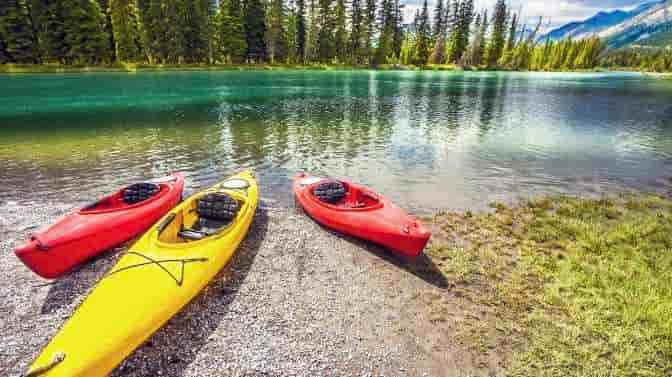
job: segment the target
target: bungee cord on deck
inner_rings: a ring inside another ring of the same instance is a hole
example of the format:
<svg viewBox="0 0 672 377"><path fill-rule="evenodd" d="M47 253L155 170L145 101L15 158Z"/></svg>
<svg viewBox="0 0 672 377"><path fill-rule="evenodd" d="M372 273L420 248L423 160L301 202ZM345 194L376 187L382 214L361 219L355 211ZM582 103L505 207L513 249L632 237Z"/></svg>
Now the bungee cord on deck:
<svg viewBox="0 0 672 377"><path fill-rule="evenodd" d="M141 253L132 251L127 251L121 255L136 255L149 261L123 267L113 271L112 271L103 278L111 277L109 276L128 270L152 264L155 264L168 274L176 283L178 286L182 286L184 279L184 268L187 263L200 262L204 262L208 261L208 258L193 258L171 259L158 260ZM181 263L180 275L179 278L165 267L163 263Z"/></svg>

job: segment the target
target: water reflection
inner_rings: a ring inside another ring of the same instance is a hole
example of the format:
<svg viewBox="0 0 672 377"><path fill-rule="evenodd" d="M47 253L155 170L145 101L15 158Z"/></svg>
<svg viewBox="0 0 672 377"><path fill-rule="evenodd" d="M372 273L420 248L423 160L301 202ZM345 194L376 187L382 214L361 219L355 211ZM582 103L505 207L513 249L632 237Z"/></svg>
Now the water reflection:
<svg viewBox="0 0 672 377"><path fill-rule="evenodd" d="M670 154L672 150L670 86L638 76L624 75L590 75L406 72L187 72L167 73L72 75L29 75L0 77L0 86L12 89L0 93L0 181L4 183L0 200L32 200L85 201L125 183L178 170L187 172L189 190L212 184L223 176L242 168L255 168L262 180L263 196L289 204L289 179L299 170L349 178L369 184L406 206L425 211L440 208L480 208L492 200L509 200L536 193L619 190L626 186L647 187L647 183L671 174Z"/></svg>

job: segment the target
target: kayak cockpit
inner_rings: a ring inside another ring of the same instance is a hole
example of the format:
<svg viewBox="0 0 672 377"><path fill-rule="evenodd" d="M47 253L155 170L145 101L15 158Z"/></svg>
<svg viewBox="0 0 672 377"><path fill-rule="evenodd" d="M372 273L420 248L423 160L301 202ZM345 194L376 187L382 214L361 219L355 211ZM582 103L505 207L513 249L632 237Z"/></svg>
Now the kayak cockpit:
<svg viewBox="0 0 672 377"><path fill-rule="evenodd" d="M82 208L79 213L84 215L89 214L95 214L108 212L125 210L147 204L152 201L156 200L163 196L170 191L170 186L165 184L139 183L127 187L111 195L105 197L97 201Z"/></svg>
<svg viewBox="0 0 672 377"><path fill-rule="evenodd" d="M378 195L359 186L340 181L324 181L326 182L317 183L308 189L309 196L320 204L332 209L347 211L365 211L375 209L382 207L382 203Z"/></svg>
<svg viewBox="0 0 672 377"><path fill-rule="evenodd" d="M234 193L226 191L216 191L207 193L191 200L179 211L166 218L158 230L158 241L166 243L184 243L198 241L226 233L235 222L247 199L239 193Z"/></svg>

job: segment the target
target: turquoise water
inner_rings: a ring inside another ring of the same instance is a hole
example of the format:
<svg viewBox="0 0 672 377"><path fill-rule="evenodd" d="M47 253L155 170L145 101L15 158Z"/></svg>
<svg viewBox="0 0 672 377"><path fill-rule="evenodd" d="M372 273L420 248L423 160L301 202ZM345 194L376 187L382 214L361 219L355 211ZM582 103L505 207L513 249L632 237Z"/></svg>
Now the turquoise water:
<svg viewBox="0 0 672 377"><path fill-rule="evenodd" d="M481 208L494 200L512 201L517 198L546 193L596 193L620 191L628 188L655 189L672 171L672 81L657 80L634 74L456 73L446 72L193 72L0 75L0 201L85 201L121 185L172 171L186 172L189 191L206 186L242 168L253 168L259 176L267 203L291 204L289 181L298 170L363 182L405 206L420 212L443 208L456 209Z"/></svg>

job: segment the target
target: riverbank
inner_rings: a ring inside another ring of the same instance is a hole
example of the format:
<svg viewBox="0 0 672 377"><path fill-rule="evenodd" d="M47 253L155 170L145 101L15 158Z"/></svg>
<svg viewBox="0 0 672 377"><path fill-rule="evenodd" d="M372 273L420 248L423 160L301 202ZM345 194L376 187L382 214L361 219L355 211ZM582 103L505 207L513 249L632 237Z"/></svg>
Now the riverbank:
<svg viewBox="0 0 672 377"><path fill-rule="evenodd" d="M672 79L672 73L668 72L669 73L653 72L645 72L644 74L651 77L666 79Z"/></svg>
<svg viewBox="0 0 672 377"><path fill-rule="evenodd" d="M599 199L546 197L512 206L494 203L490 212L470 213L441 212L425 220L435 233L424 257L412 263L401 261L370 245L324 230L295 208L278 208L263 202L250 233L230 266L195 300L115 370L114 376L220 376L224 370L230 375L393 375L397 376L536 375L668 375L672 367L671 311L672 245L672 202L657 195L633 195ZM13 242L65 213L72 204L44 205L4 203L0 208L3 213L0 274L13 277L0 284L1 313L6 320L0 326L6 338L0 348L2 375L18 376L116 260L119 251L108 253L63 280L49 284L30 273L10 252Z"/></svg>
<svg viewBox="0 0 672 377"><path fill-rule="evenodd" d="M93 66L61 65L54 64L36 65L5 64L0 66L0 73L10 74L17 73L77 73L110 72L171 71L253 71L264 70L273 71L296 70L314 70L318 71L333 70L362 70L373 69L368 66L322 64L301 65L281 64L130 64L120 63L116 64ZM416 70L419 68L412 66L386 65L376 67L377 70ZM436 70L454 69L454 66L436 66Z"/></svg>
<svg viewBox="0 0 672 377"><path fill-rule="evenodd" d="M37 73L78 73L111 72L192 71L274 71L297 70L319 71L368 70L374 70L385 71L390 70L413 71L455 71L494 72L498 71L511 72L503 69L489 69L485 67L462 67L452 64L431 64L423 66L391 64L374 66L362 65L332 64L311 64L307 65L293 64L170 64L119 63L115 64L90 66L47 64L42 65L18 64L0 64L0 74ZM579 73L598 72L608 72L608 70L598 68L594 69L557 71L549 72L575 72Z"/></svg>

